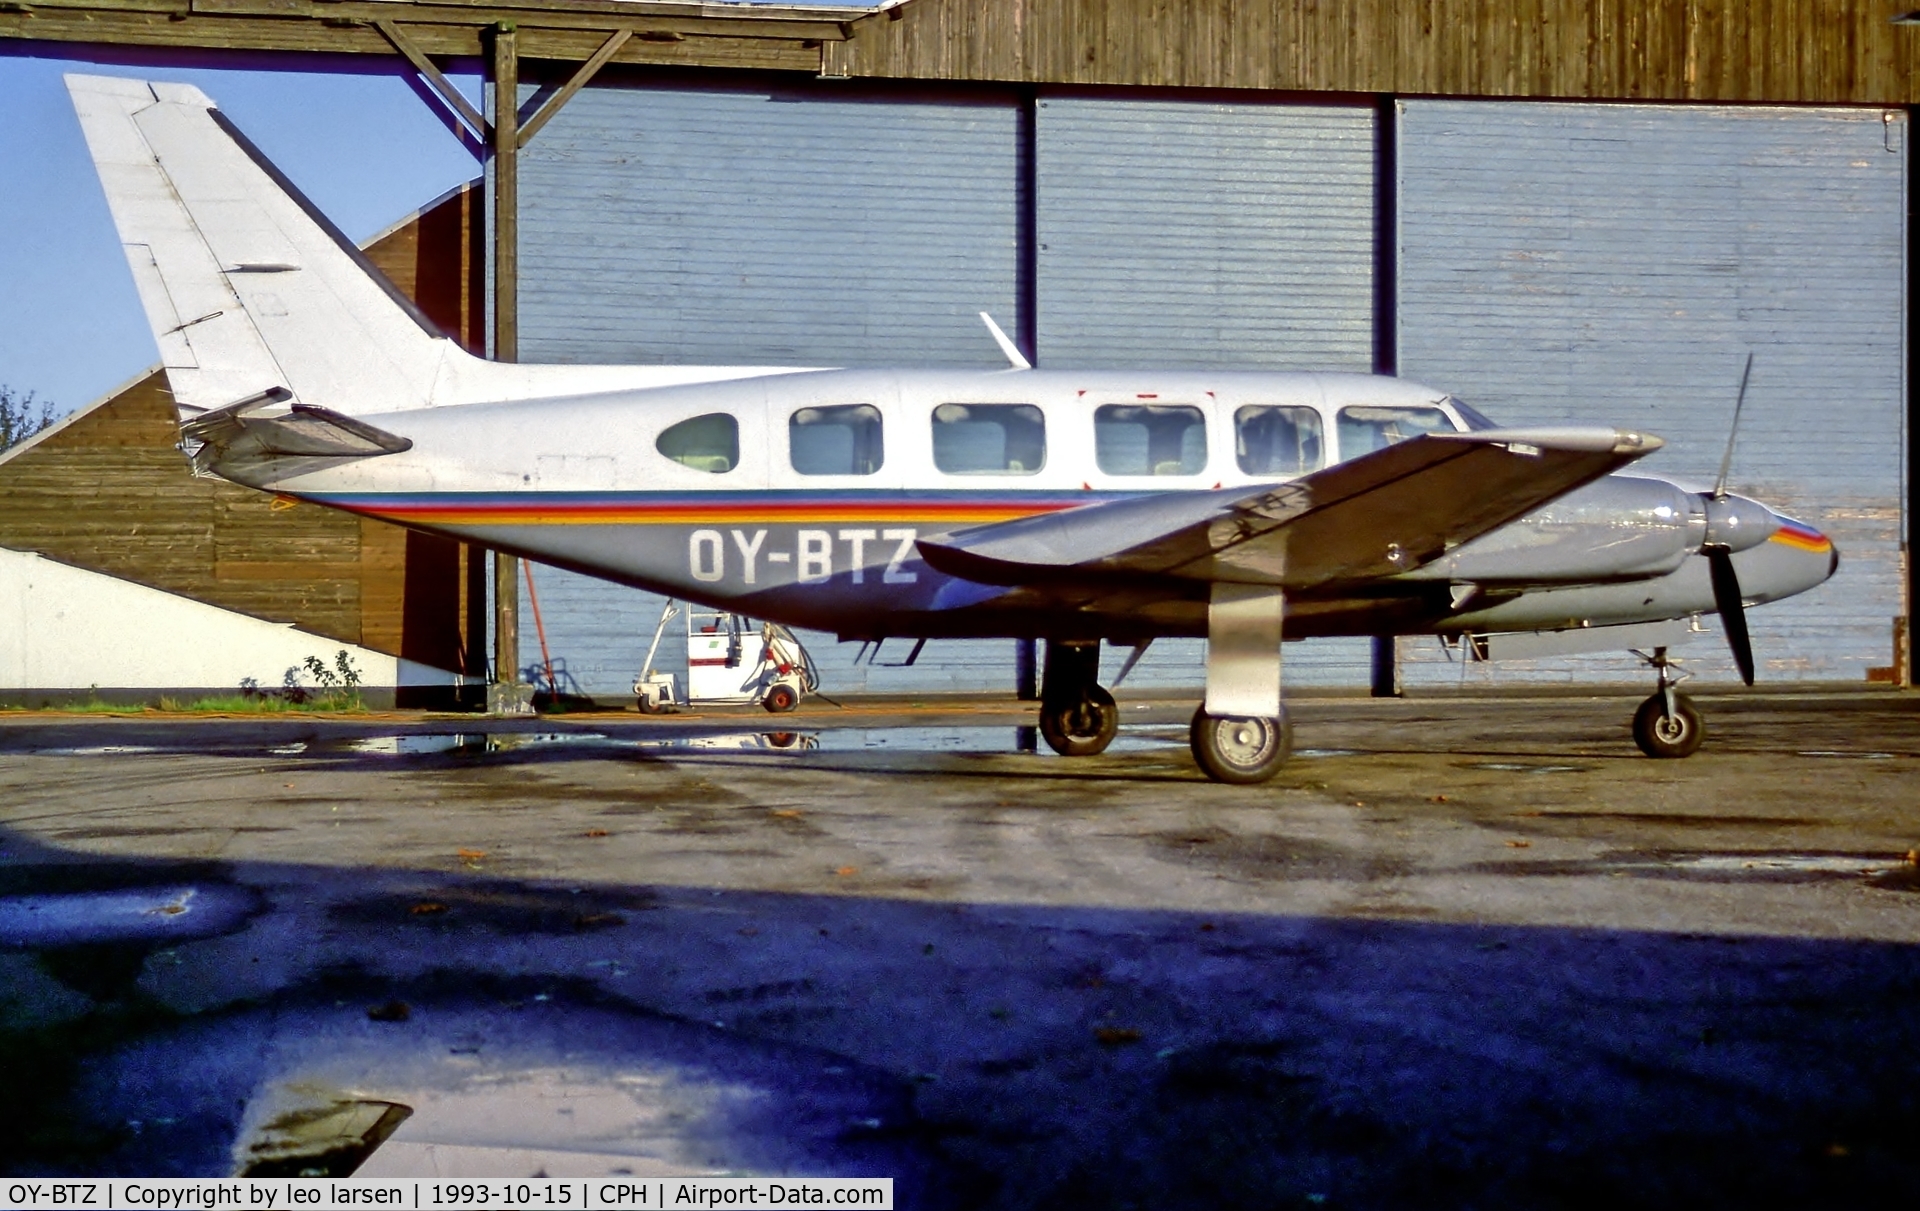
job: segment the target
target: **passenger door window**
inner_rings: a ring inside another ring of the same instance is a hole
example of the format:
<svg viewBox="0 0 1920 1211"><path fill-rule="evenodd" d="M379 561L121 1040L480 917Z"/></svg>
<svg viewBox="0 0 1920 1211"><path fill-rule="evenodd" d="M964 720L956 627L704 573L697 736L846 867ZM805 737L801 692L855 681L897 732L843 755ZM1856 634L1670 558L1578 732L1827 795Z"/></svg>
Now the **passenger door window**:
<svg viewBox="0 0 1920 1211"><path fill-rule="evenodd" d="M789 424L789 453L792 470L804 475L872 475L880 469L884 457L881 413L871 405L805 407L791 414Z"/></svg>
<svg viewBox="0 0 1920 1211"><path fill-rule="evenodd" d="M1319 411L1308 407L1257 405L1247 405L1235 412L1235 440L1237 463L1243 473L1259 476L1299 475L1320 469L1324 458L1322 423Z"/></svg>
<svg viewBox="0 0 1920 1211"><path fill-rule="evenodd" d="M1204 471L1207 459L1205 418L1199 409L1191 406L1130 404L1099 406L1094 417L1096 458L1099 469L1109 475L1146 476L1193 475Z"/></svg>
<svg viewBox="0 0 1920 1211"><path fill-rule="evenodd" d="M1039 407L1023 404L949 404L940 405L932 414L932 442L935 465L946 474L1035 474L1043 468L1046 456L1045 418Z"/></svg>

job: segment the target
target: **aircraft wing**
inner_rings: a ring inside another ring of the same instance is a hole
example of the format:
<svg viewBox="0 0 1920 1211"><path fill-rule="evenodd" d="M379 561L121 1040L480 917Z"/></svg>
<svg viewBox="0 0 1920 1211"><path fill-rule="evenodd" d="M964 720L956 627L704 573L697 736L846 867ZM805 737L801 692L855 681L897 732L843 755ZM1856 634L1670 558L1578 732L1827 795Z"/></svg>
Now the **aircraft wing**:
<svg viewBox="0 0 1920 1211"><path fill-rule="evenodd" d="M1379 579L1405 572L1661 447L1661 438L1605 427L1432 434L1416 437L1283 484L1198 493L1157 493L969 529L918 543L924 559L937 570L976 582L1003 585L1142 576L1267 585L1297 590Z"/></svg>

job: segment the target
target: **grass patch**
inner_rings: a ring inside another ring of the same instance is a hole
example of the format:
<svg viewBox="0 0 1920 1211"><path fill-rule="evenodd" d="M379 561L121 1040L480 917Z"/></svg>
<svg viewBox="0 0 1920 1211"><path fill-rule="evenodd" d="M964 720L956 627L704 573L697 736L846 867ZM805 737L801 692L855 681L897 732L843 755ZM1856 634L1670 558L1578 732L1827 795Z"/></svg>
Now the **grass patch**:
<svg viewBox="0 0 1920 1211"><path fill-rule="evenodd" d="M100 699L95 686L86 700L63 703L44 700L37 709L82 714L139 714L144 712L245 714L330 713L363 713L368 711L360 692L361 676L345 649L340 649L331 667L317 656L308 656L301 665L287 668L280 688L263 690L254 678L244 678L236 692L184 700L163 696L152 702L107 702ZM303 671L315 684L308 686L302 679ZM31 708L0 705L0 710Z"/></svg>
<svg viewBox="0 0 1920 1211"><path fill-rule="evenodd" d="M119 703L103 701L97 698L90 698L83 701L56 704L50 703L42 708L71 713L116 714L136 713L149 709L145 703Z"/></svg>
<svg viewBox="0 0 1920 1211"><path fill-rule="evenodd" d="M368 709L358 694L315 694L299 702L273 695L237 693L204 697L183 703L164 698L160 700L158 707L162 711L211 713L266 714L329 712L363 713Z"/></svg>

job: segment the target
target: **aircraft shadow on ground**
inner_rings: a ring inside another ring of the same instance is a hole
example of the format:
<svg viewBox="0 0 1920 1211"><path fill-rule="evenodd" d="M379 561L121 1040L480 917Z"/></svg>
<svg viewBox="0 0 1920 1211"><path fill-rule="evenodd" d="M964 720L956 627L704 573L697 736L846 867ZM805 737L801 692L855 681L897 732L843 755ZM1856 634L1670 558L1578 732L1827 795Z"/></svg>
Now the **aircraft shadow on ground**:
<svg viewBox="0 0 1920 1211"><path fill-rule="evenodd" d="M909 1207L1501 1207L1841 1205L1919 1191L1920 948L1879 943L1399 921L941 902L684 887L568 886L445 872L248 863L94 860L1 832L0 902L68 905L67 931L21 936L18 912L0 914L9 936L0 1169L9 1174L217 1174L235 1171L237 1147L274 1107L324 1089L418 1103L386 1149L440 1143L644 1155L672 1168L895 1175ZM191 910L127 926L87 916L98 897L130 893L178 904L187 888ZM563 1105L600 1106L601 1126L559 1126Z"/></svg>

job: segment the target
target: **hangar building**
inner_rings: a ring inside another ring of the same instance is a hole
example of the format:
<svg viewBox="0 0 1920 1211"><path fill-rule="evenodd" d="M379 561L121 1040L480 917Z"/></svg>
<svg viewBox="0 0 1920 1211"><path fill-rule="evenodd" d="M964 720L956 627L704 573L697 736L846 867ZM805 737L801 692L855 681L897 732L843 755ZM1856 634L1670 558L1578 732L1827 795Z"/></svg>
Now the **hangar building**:
<svg viewBox="0 0 1920 1211"><path fill-rule="evenodd" d="M1000 358L974 313L990 310L1037 364L1053 368L1189 366L1383 371L1444 388L1505 423L1621 423L1664 435L1658 469L1710 483L1721 460L1745 354L1756 357L1732 482L1829 532L1844 552L1840 573L1819 590L1752 615L1763 680L1907 679L1909 464L1910 125L1920 34L1864 0L1354 1L1308 5L1250 0L907 0L874 10L593 1L433 6L381 0L195 0L183 22L143 23L132 0L65 0L29 16L0 14L0 37L36 39L35 53L96 53L102 43L335 52L349 71L369 54L482 58L521 98L521 117L562 101L514 156L506 224L495 222L495 338L525 361L990 366ZM617 696L635 671L659 604L641 594L542 569L544 630L584 691ZM1007 644L954 644L911 669L869 674L828 653L827 689L1004 688L1014 675ZM1448 665L1436 645L1401 642L1409 682L1639 679L1630 661L1583 658L1493 669ZM1288 653L1295 683L1366 685L1367 645L1325 640ZM1195 684L1197 653L1170 644L1143 665L1141 676ZM1734 677L1716 642L1696 649L1702 675Z"/></svg>

